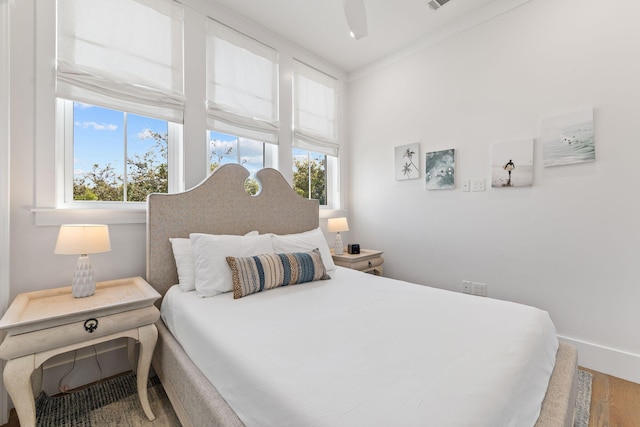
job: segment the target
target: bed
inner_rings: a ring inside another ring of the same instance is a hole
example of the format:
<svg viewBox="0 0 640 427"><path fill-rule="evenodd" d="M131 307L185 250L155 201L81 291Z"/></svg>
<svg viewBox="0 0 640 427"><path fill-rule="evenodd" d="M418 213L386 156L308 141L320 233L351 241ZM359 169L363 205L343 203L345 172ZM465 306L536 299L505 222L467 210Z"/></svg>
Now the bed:
<svg viewBox="0 0 640 427"><path fill-rule="evenodd" d="M553 326L545 312L522 305L469 296L388 279L338 267L329 271L331 279L272 289L235 300L231 292L204 299L177 287L178 275L170 239L187 238L193 233L242 236L248 233L292 235L318 229L318 201L301 199L275 169L263 169L256 175L262 188L257 196L247 195L243 184L250 173L240 165L224 165L200 185L184 193L171 195L151 194L148 199L147 244L147 280L163 297L158 342L152 363L183 426L308 425L471 425L516 425L557 426L572 426L577 386L577 351L571 346L557 342ZM510 338L498 339L496 329L509 329ZM206 335L211 335L213 343L203 347ZM522 320L505 322L504 318Z"/></svg>

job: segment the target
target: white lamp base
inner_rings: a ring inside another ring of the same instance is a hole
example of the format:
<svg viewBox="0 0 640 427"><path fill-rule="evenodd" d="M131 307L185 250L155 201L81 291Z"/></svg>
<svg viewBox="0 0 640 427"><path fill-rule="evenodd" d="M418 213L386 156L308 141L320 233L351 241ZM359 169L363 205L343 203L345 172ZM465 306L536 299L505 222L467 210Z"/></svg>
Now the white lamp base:
<svg viewBox="0 0 640 427"><path fill-rule="evenodd" d="M336 235L334 246L334 253L337 255L342 255L344 252L344 248L341 237L340 232L337 232Z"/></svg>
<svg viewBox="0 0 640 427"><path fill-rule="evenodd" d="M72 293L73 297L78 298L87 297L92 295L95 293L96 285L94 279L94 275L89 257L86 255L81 255L78 259L74 273L72 285Z"/></svg>

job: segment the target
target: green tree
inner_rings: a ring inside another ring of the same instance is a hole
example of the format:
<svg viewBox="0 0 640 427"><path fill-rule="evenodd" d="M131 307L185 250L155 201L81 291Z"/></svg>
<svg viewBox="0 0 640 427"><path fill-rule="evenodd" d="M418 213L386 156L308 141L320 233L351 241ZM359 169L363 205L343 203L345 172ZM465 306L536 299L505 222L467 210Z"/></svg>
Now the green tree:
<svg viewBox="0 0 640 427"><path fill-rule="evenodd" d="M98 164L94 164L91 171L85 173L80 177L74 178L74 200L89 200L112 201L123 201L123 186L122 177L117 175L111 163L107 163L104 167Z"/></svg>
<svg viewBox="0 0 640 427"><path fill-rule="evenodd" d="M127 201L145 202L149 193L168 193L168 134L153 132L146 129L140 139L151 139L155 140L154 147L141 156L137 154L131 158L127 158L128 173L127 180Z"/></svg>
<svg viewBox="0 0 640 427"><path fill-rule="evenodd" d="M233 145L226 146L220 146L220 141L216 141L212 143L212 150L210 156L210 172L212 172L220 165L222 161L225 157L233 152Z"/></svg>
<svg viewBox="0 0 640 427"><path fill-rule="evenodd" d="M313 199L317 199L322 206L326 204L326 156L319 156L314 158L298 159L294 159L293 186L296 192L303 197Z"/></svg>
<svg viewBox="0 0 640 427"><path fill-rule="evenodd" d="M168 193L168 134L146 130L139 139L154 139L154 146L143 155L136 155L127 159L127 201L137 201L142 202L146 201L147 195L153 192ZM110 162L103 166L94 163L91 172L86 172L81 176L74 178L74 200L123 201L124 196L123 185L124 179L122 175L118 175Z"/></svg>
<svg viewBox="0 0 640 427"><path fill-rule="evenodd" d="M256 179L254 178L251 177L247 178L244 184L245 191L249 194L251 195L255 195L258 193L259 189L259 185Z"/></svg>

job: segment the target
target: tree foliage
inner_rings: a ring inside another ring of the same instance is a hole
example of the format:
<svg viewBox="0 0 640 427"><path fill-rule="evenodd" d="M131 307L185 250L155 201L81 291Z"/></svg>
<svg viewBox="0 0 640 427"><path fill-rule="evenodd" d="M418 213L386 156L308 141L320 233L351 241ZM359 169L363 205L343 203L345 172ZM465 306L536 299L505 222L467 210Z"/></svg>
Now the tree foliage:
<svg viewBox="0 0 640 427"><path fill-rule="evenodd" d="M161 193L168 193L168 165L167 161L168 149L168 133L159 133L146 130L140 139L154 139L154 146L143 155L137 154L126 159L127 167L127 201L142 202L146 201L147 195L154 192ZM124 175L116 173L115 168L110 162L105 165L94 164L91 171L85 173L81 176L74 178L74 200L123 201L124 197Z"/></svg>
<svg viewBox="0 0 640 427"><path fill-rule="evenodd" d="M137 154L126 159L127 167L126 186L127 201L134 202L145 202L149 193L168 193L168 134L145 130L140 139L154 139L154 146L142 155ZM104 165L94 164L89 172L74 178L74 200L103 201L124 201L124 175L116 173L114 166L110 162ZM220 165L226 156L232 153L234 147L225 147L212 153L211 172ZM253 196L259 191L259 183L253 178L248 178L244 184L246 191Z"/></svg>
<svg viewBox="0 0 640 427"><path fill-rule="evenodd" d="M319 156L314 158L298 159L294 159L293 186L298 194L306 198L315 199L319 200L320 205L326 205L326 156Z"/></svg>

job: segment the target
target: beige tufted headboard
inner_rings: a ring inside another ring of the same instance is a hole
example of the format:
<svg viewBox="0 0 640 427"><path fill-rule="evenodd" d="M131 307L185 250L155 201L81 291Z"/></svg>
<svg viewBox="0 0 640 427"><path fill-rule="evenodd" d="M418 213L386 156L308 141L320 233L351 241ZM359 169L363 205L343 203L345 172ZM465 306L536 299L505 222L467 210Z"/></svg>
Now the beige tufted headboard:
<svg viewBox="0 0 640 427"><path fill-rule="evenodd" d="M264 233L289 234L306 231L319 227L319 204L317 200L304 199L297 194L277 170L268 168L260 170L256 175L261 190L253 197L244 190L244 183L250 173L243 167L236 164L228 164L220 167L199 185L185 192L176 194L150 194L147 203L147 261L146 280L163 296L169 288L178 282L176 267L169 238L176 237L189 237L190 233L226 234L241 235L254 230Z"/></svg>

